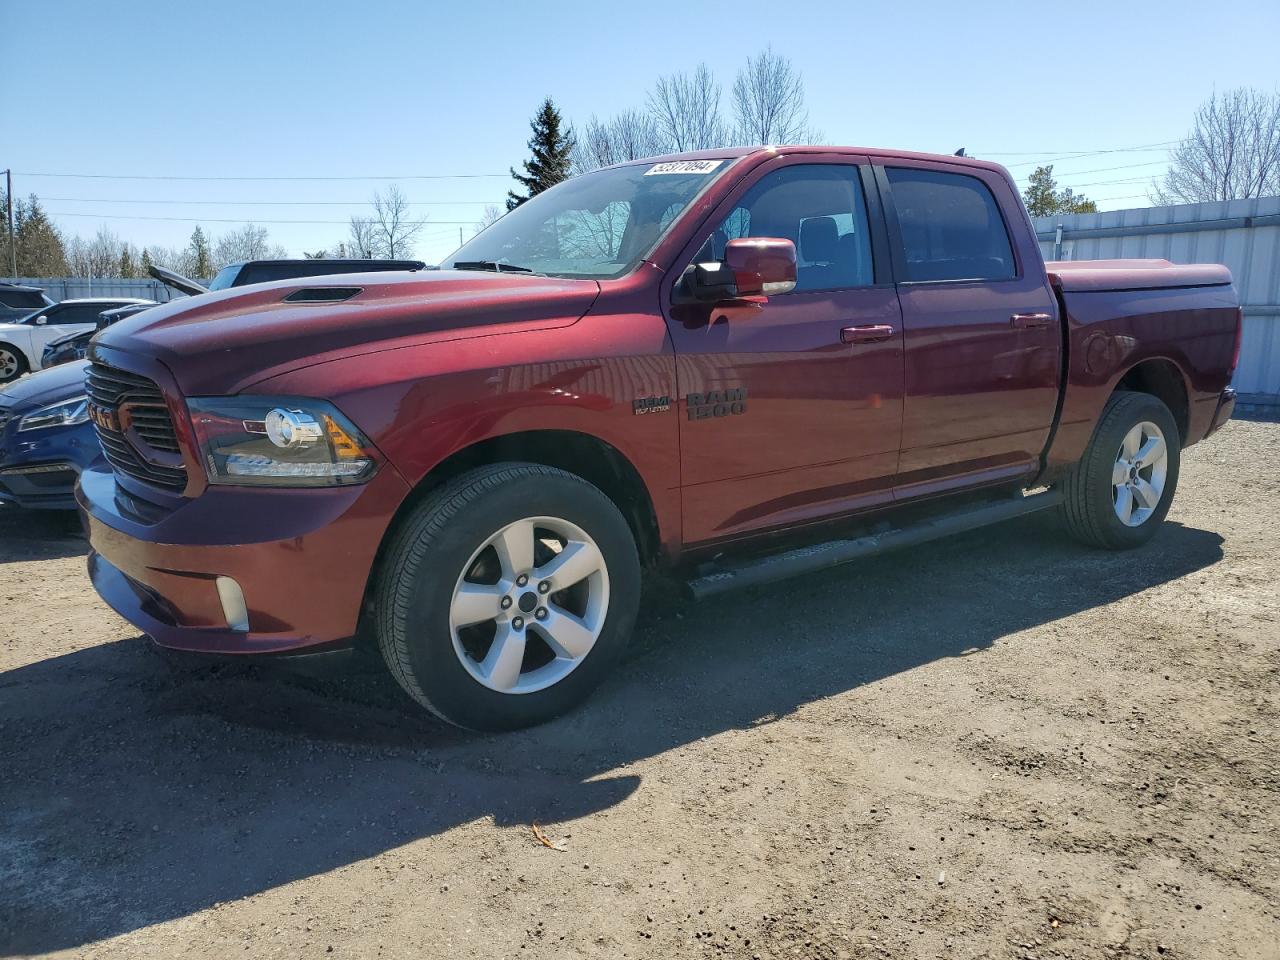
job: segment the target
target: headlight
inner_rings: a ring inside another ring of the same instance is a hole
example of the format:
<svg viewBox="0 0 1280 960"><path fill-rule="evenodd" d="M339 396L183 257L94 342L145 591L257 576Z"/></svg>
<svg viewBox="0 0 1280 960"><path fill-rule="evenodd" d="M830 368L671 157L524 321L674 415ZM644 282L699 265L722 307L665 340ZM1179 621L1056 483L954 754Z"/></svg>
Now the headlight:
<svg viewBox="0 0 1280 960"><path fill-rule="evenodd" d="M20 432L58 426L69 426L85 423L89 420L88 412L87 397L83 395L72 399L40 408L22 418L19 423L18 430Z"/></svg>
<svg viewBox="0 0 1280 960"><path fill-rule="evenodd" d="M376 465L371 443L332 404L316 399L238 396L230 397L189 398L188 406L210 483L223 484L286 486L331 486L359 483L368 479Z"/></svg>

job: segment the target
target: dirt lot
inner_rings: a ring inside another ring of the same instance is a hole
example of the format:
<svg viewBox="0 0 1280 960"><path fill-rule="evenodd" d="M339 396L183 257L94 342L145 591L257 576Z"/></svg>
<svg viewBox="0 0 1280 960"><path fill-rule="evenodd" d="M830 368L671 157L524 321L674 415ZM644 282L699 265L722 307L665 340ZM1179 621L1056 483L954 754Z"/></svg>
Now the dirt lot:
<svg viewBox="0 0 1280 960"><path fill-rule="evenodd" d="M374 669L351 659L298 668L169 664L91 594L75 521L0 512L0 937L0 955L372 957L1280 957L1280 590L1280 425L1233 422L1221 435L1189 452L1171 520L1148 549L1120 556L1081 549L1041 517L802 581L693 605L651 600L628 664L582 711L532 732L487 738L460 734L420 717ZM539 845L529 826L536 820L562 852Z"/></svg>

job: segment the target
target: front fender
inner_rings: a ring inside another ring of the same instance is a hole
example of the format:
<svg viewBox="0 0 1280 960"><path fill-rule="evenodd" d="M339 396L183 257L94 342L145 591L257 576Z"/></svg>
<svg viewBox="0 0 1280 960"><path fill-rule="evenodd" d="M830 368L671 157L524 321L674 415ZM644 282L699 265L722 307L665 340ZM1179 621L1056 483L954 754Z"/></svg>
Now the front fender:
<svg viewBox="0 0 1280 960"><path fill-rule="evenodd" d="M617 449L635 468L655 504L660 527L677 530L679 473L675 364L665 325L658 316L590 316L568 328L499 334L325 362L254 384L253 393L322 397L335 403L372 441L412 488L418 486L442 461L475 444L505 436L535 431L563 431L594 437ZM667 410L636 415L635 399L665 397L673 401Z"/></svg>

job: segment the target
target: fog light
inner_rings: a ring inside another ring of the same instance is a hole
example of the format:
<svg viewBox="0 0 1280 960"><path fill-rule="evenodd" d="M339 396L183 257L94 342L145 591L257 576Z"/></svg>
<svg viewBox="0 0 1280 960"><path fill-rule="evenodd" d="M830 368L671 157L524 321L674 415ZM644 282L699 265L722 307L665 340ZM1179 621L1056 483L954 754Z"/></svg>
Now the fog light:
<svg viewBox="0 0 1280 960"><path fill-rule="evenodd" d="M226 621L231 630L239 632L249 632L249 627L247 609L242 590L239 584L232 578L220 576L216 578L216 586Z"/></svg>

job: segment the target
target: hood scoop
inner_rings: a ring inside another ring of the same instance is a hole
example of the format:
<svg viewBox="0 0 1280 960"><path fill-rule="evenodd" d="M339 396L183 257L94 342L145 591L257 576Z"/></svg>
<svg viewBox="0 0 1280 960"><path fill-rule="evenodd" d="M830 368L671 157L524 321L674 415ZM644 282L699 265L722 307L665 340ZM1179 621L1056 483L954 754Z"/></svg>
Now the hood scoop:
<svg viewBox="0 0 1280 960"><path fill-rule="evenodd" d="M351 299L362 291L363 287L308 287L294 291L283 298L284 302L299 303L337 303Z"/></svg>

